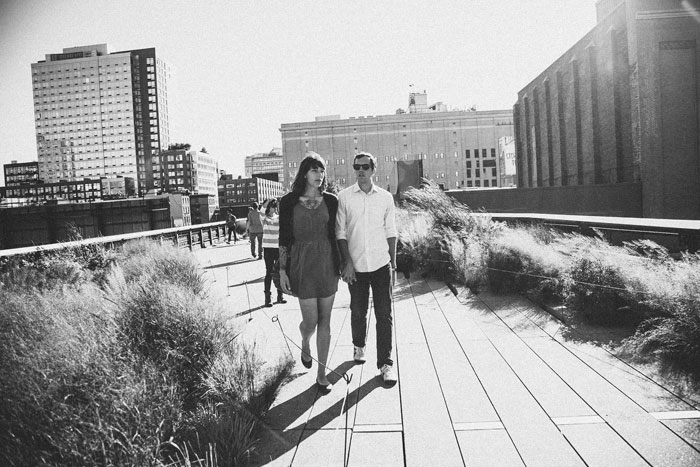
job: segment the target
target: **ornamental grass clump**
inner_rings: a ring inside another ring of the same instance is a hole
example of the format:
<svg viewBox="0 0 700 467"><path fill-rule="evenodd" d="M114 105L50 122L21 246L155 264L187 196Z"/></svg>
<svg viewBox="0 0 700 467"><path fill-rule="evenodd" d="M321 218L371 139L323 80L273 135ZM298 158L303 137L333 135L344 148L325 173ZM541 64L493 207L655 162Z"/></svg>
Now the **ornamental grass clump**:
<svg viewBox="0 0 700 467"><path fill-rule="evenodd" d="M666 362L688 369L700 375L700 360L700 254L684 254L679 261L669 261L662 257L650 262L651 266L644 271L637 271L635 283L639 290L640 302L645 306L645 310L650 317L639 326L635 335L626 340L623 350L640 355L654 355Z"/></svg>
<svg viewBox="0 0 700 467"><path fill-rule="evenodd" d="M516 227L503 227L499 233L493 237L489 244L489 254L487 264L487 274L490 287L496 292L530 294L543 299L549 299L555 297L561 297L562 289L561 277L567 267L568 259L566 255L562 253L560 244L561 236L552 230L541 226L518 226Z"/></svg>
<svg viewBox="0 0 700 467"><path fill-rule="evenodd" d="M0 407L0 465L82 465L241 465L255 446L254 426L270 405L281 382L289 373L292 363L288 359L272 365L263 365L252 346L238 342L238 331L226 323L208 297L206 282L191 254L151 242L139 241L114 254L115 264L107 260L93 270L71 250L39 256L36 264L23 258L31 272L22 276L21 260L5 261L0 267Z"/></svg>
<svg viewBox="0 0 700 467"><path fill-rule="evenodd" d="M411 188L405 192L403 202L397 216L397 222L399 231L398 256L397 260L399 269L408 272L419 269L431 277L451 283L461 283L476 291L484 280L484 265L486 258L486 244L495 227L488 218L475 216L469 208L448 196L433 184L426 183L421 189Z"/></svg>
<svg viewBox="0 0 700 467"><path fill-rule="evenodd" d="M113 316L101 309L101 293L95 284L83 284L79 287L68 286L38 293L4 289L0 294L0 391L3 395L0 405L0 440L2 465L144 465L152 461L169 425L176 421L180 412L178 399L171 385L151 367L136 368L127 353L119 352Z"/></svg>

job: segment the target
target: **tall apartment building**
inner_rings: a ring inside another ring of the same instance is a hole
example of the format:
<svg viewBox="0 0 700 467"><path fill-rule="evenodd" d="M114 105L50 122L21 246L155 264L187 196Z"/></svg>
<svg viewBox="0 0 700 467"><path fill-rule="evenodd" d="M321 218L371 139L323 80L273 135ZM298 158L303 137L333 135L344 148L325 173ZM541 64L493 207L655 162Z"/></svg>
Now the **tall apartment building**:
<svg viewBox="0 0 700 467"><path fill-rule="evenodd" d="M268 153L256 153L245 158L245 176L248 178L258 176L282 183L284 184L285 178L285 174L283 154L281 148L274 148Z"/></svg>
<svg viewBox="0 0 700 467"><path fill-rule="evenodd" d="M150 157L150 161L153 179L152 185L148 185L148 189L154 188L161 189L166 192L179 192L186 191L196 194L205 194L218 196L218 187L217 183L219 175L218 160L215 156L200 151L184 149L170 149Z"/></svg>
<svg viewBox="0 0 700 467"><path fill-rule="evenodd" d="M597 23L594 28L519 92L514 111L518 180L518 187L554 187L608 185L628 186L631 193L641 190L641 211L644 217L700 219L700 25L700 0L600 0L596 3Z"/></svg>
<svg viewBox="0 0 700 467"><path fill-rule="evenodd" d="M40 179L47 183L104 177L122 176L135 178L139 192L145 191L152 178L151 156L168 147L169 135L167 84L170 73L167 65L157 56L154 48L108 53L106 43L62 49L62 53L47 54L44 60L31 65L33 85L36 135Z"/></svg>
<svg viewBox="0 0 700 467"><path fill-rule="evenodd" d="M500 187L500 166L497 151L500 137L513 136L512 110L476 111L447 111L442 102L428 106L426 93L410 93L409 98L409 112L399 111L394 115L342 118L338 116L317 117L313 122L281 124L281 130L286 180L293 181L299 164L309 150L317 152L328 161L327 176L341 187L349 186L355 182L352 166L354 155L365 150L377 157L378 165L374 183L396 194L398 183L397 162L421 160L424 177L433 181L444 189L487 187Z"/></svg>

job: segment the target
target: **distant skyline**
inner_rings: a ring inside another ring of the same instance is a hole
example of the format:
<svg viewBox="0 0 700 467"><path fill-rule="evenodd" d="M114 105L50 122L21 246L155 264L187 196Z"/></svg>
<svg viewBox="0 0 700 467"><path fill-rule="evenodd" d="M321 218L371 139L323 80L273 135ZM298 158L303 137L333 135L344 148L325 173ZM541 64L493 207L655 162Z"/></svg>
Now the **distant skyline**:
<svg viewBox="0 0 700 467"><path fill-rule="evenodd" d="M0 0L0 166L14 160L21 162L37 160L30 65L68 47L106 43L110 52L155 47L157 54L171 66L172 76L169 88L171 141L186 143L220 157L220 169L243 176L245 156L281 147L280 124L313 121L316 116L340 114L341 118L393 114L399 108L407 109L409 91L427 91L429 104L441 101L450 108L489 110L511 109L522 89L595 26L595 0L431 0L329 2L250 0L188 2L181 0Z"/></svg>

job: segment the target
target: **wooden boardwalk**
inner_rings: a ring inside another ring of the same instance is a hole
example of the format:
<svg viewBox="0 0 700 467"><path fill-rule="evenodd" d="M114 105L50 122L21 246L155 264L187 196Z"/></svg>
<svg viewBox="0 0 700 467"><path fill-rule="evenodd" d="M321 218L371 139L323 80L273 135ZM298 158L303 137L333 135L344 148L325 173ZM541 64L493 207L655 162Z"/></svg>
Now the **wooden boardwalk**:
<svg viewBox="0 0 700 467"><path fill-rule="evenodd" d="M314 386L315 367L308 371L300 365L298 348L289 344L297 362L293 378L283 386L264 423L251 465L280 466L632 466L700 466L700 402L676 394L598 346L565 337L570 335L561 323L525 298L484 293L459 300L444 284L412 276L409 280L401 275L394 290L394 354L400 382L392 388L383 387L375 363L375 337L373 316L369 327L367 364L356 366L352 360L348 287L341 281L333 310L330 366L336 373L329 378L336 384L329 395L320 395ZM280 328L298 345L299 310L295 299L272 308L262 308L264 263L250 258L248 243L219 246L196 253L213 281L214 289L232 315L249 319L244 332L270 362L289 352ZM351 377L349 385L339 375Z"/></svg>

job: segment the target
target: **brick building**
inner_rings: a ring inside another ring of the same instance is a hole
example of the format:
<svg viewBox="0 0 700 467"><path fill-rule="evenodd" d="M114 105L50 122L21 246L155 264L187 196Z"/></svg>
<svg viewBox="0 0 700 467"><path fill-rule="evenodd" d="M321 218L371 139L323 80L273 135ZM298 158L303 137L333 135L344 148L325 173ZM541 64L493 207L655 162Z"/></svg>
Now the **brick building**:
<svg viewBox="0 0 700 467"><path fill-rule="evenodd" d="M643 217L700 219L700 117L700 82L698 75L700 29L697 19L700 15L700 0L600 0L597 4L597 25L562 56L518 93L518 101L514 108L518 187L555 187L618 184L641 185Z"/></svg>
<svg viewBox="0 0 700 467"><path fill-rule="evenodd" d="M376 157L378 166L373 182L395 194L399 183L398 162L421 161L422 175L445 189L500 186L500 168L497 153L499 138L513 135L513 116L511 110L473 111L449 111L441 102L427 105L427 94L423 93L409 93L408 112L401 110L394 115L373 116L342 119L338 116L317 117L313 122L281 124L281 130L287 185L294 180L299 164L309 150L317 152L328 161L327 176L342 188L353 184L355 180L352 164L356 153L367 150Z"/></svg>

